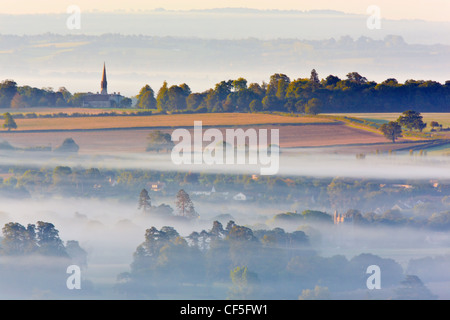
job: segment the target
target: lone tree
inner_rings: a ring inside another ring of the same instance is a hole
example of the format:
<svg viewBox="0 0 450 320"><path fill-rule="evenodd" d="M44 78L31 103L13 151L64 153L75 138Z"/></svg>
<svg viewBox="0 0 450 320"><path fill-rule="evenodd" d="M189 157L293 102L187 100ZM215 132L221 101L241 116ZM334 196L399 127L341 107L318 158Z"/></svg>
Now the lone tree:
<svg viewBox="0 0 450 320"><path fill-rule="evenodd" d="M3 128L7 128L9 132L12 129L16 129L17 127L17 125L15 121L9 112L7 112L3 114L3 116L5 121L3 125Z"/></svg>
<svg viewBox="0 0 450 320"><path fill-rule="evenodd" d="M420 113L412 110L409 110L402 113L402 114L397 120L398 123L409 130L411 130L415 129L420 131L421 132L426 127L426 123L423 122L423 118Z"/></svg>
<svg viewBox="0 0 450 320"><path fill-rule="evenodd" d="M146 151L154 151L159 152L159 150L168 150L172 148L174 144L172 140L171 139L171 135L167 133L163 133L162 131L158 130L157 130L150 133L147 138L148 142L147 146Z"/></svg>
<svg viewBox="0 0 450 320"><path fill-rule="evenodd" d="M386 123L381 126L380 129L384 136L389 139L394 143L397 138L402 137L402 129L399 123L394 121L390 121L390 122L386 124Z"/></svg>
<svg viewBox="0 0 450 320"><path fill-rule="evenodd" d="M185 217L190 218L194 218L198 217L198 213L196 212L192 201L187 193L182 189L177 193L176 200L176 206L178 210L179 215Z"/></svg>
<svg viewBox="0 0 450 320"><path fill-rule="evenodd" d="M139 197L138 208L140 210L142 209L144 213L150 212L149 211L151 207L151 200L148 192L144 187L141 192Z"/></svg>
<svg viewBox="0 0 450 320"><path fill-rule="evenodd" d="M79 151L79 147L77 143L72 139L74 138L66 138L62 143L62 144L54 149L55 152L61 152L76 153Z"/></svg>
<svg viewBox="0 0 450 320"><path fill-rule="evenodd" d="M436 128L440 128L443 126L436 121L432 121L431 120L430 125L432 128L432 129Z"/></svg>

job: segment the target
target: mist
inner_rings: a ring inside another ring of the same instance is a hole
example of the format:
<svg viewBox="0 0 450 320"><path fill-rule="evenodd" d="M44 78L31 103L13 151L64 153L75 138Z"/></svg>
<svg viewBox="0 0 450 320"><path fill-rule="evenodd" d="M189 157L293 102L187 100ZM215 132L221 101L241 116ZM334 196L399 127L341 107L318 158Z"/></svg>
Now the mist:
<svg viewBox="0 0 450 320"><path fill-rule="evenodd" d="M216 198L193 194L201 185L193 184L183 186L190 193L199 217L194 220L181 219L175 215L144 214L137 207L138 194L117 198L105 196L77 197L64 194L37 196L21 199L3 198L1 202L0 223L17 222L23 225L44 221L53 223L63 241L75 240L87 252L87 265L82 268L82 289L78 291L69 290L64 286L68 275L65 270L72 262L66 259L37 256L21 257L2 257L0 264L4 271L3 284L0 296L16 298L74 298L78 299L103 298L123 299L130 298L165 298L179 291L178 298L204 298L210 292L210 298L225 299L233 290L214 289L212 280L199 280L200 287L183 286L180 271L167 267L167 272L173 272L171 285L148 280L141 283L132 266L138 246L144 243L146 231L153 227L161 231L168 226L173 227L181 238L188 239L193 232L211 231L215 220L225 227L231 221L252 231L255 238L266 233L266 238L247 244L255 250L249 257L243 257L233 249L237 244L221 238L205 243L216 243L212 248L207 247L195 253L207 258L218 244L230 245L231 262L219 260L220 265L236 266L245 262L251 271L258 275L258 287L262 295L255 298L284 299L298 299L304 290L313 290L318 279L330 290L329 296L336 299L395 298L405 276L412 274L418 276L423 283L419 290L425 298L449 299L448 284L450 280L448 274L450 238L448 231L428 228L426 223L416 224L431 218L436 211L432 208L400 212L402 224L382 219L396 198L376 205L384 210L377 214L381 222L374 224L362 224L352 223L339 225L306 219L299 214L305 210L320 210L332 217L335 210L342 214L348 209L360 210L367 220L371 211L356 202L340 209L315 201L237 201L218 188ZM426 185L431 178L446 182L448 178L448 157L397 155L369 155L361 160L352 155L326 153L320 149L284 150L280 156L279 177L304 177L370 180L390 184L402 179ZM199 172L206 174L252 175L260 172L253 166L176 166L171 163L169 154L106 154L91 156L50 157L33 152L34 157L20 153L2 154L1 166L52 168L58 165L81 169L98 168L102 170L156 170L164 172ZM382 264L382 291L368 291L365 282L368 276L364 269L371 264ZM307 242L285 247L281 241L261 246L257 242L281 233L277 228L283 228L283 237L294 237L295 232L304 232ZM175 197L167 193L151 193L152 207L164 204L176 208ZM203 275L196 272L200 266L194 264L190 271L188 263L182 272L198 280ZM233 289L228 270L222 271L220 280ZM285 186L275 186L272 192L275 197L289 191ZM350 190L340 194L340 198L353 198L357 192ZM299 267L314 260L315 272ZM279 214L293 212L293 220L283 220ZM327 269L326 265L335 263L341 267L339 272ZM125 284L117 277L128 273ZM287 268L288 276L275 270ZM275 269L270 271L265 267L266 263ZM11 287L19 288L12 295ZM147 281L153 285L141 287Z"/></svg>
<svg viewBox="0 0 450 320"><path fill-rule="evenodd" d="M338 153L339 148L283 148L279 155L279 167L277 171L277 175L296 176L337 177L362 178L381 178L386 180L397 179L423 179L427 180L436 179L450 179L450 173L447 169L450 163L450 158L446 156L434 155L420 155L417 151L411 155L408 151L399 151L393 154L366 154L363 159L358 158L356 154L350 152ZM0 165L27 166L36 168L62 166L86 168L115 169L134 169L189 172L236 174L261 174L261 169L270 166L259 164L249 164L247 159L244 164L237 164L236 157L232 164L205 164L173 164L171 153L120 153L82 154L69 156L43 152L32 152L33 157L30 157L30 152L23 152L19 151L0 154ZM191 158L195 157L193 152Z"/></svg>

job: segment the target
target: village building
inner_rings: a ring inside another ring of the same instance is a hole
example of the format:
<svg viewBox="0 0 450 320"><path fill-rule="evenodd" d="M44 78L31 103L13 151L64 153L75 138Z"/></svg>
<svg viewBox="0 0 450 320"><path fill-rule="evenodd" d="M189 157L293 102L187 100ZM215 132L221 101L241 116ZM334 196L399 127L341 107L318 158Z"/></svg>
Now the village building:
<svg viewBox="0 0 450 320"><path fill-rule="evenodd" d="M238 201L245 201L247 200L247 196L246 195L242 193L240 193L236 194L234 197L233 195L233 200Z"/></svg>
<svg viewBox="0 0 450 320"><path fill-rule="evenodd" d="M157 181L155 182L151 182L147 183L147 187L150 188L151 191L157 192L161 191L165 188L165 184L163 182Z"/></svg>
<svg viewBox="0 0 450 320"><path fill-rule="evenodd" d="M333 220L334 224L337 224L344 223L345 219L343 214L339 214L336 209L333 215Z"/></svg>
<svg viewBox="0 0 450 320"><path fill-rule="evenodd" d="M119 107L121 102L124 97L118 93L115 92L111 94L108 93L107 82L106 70L106 66L104 63L103 73L100 87L102 91L95 93L90 92L85 95L83 99L83 107L92 108L104 108Z"/></svg>
<svg viewBox="0 0 450 320"><path fill-rule="evenodd" d="M349 213L343 214L339 214L336 209L333 215L333 221L335 225L343 224L346 223L353 223L353 214Z"/></svg>

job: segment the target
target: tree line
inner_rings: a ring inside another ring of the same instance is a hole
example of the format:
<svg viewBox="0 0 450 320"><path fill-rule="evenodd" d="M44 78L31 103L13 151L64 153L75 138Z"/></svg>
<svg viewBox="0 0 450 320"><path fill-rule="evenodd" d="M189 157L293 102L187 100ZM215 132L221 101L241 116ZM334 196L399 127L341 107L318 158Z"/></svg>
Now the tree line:
<svg viewBox="0 0 450 320"><path fill-rule="evenodd" d="M250 83L244 78L219 82L214 87L203 92L193 93L187 84L169 86L166 81L157 93L147 84L141 90L137 96L137 107L144 109L156 109L160 111L175 112L187 111L196 112L249 112L272 111L304 113L310 114L338 112L396 112L403 111L408 108L429 112L446 111L450 105L450 80L442 84L436 81L410 80L400 83L394 78L390 78L380 83L368 80L357 72L349 72L344 80L334 75L330 75L323 79L319 78L317 71L313 68L309 78L302 78L291 80L287 75L279 73L272 75L268 83Z"/></svg>
<svg viewBox="0 0 450 320"><path fill-rule="evenodd" d="M79 245L78 241L72 240L67 241L66 246L59 236L59 232L51 222L38 221L36 224L28 224L26 227L20 223L14 222L6 223L2 229L2 236L0 242L0 255L9 256L17 256L38 255L58 257L74 259L82 266L87 265L87 253Z"/></svg>
<svg viewBox="0 0 450 320"><path fill-rule="evenodd" d="M250 83L243 77L233 80L222 80L213 87L203 92L192 92L188 84L170 85L165 81L157 92L147 83L137 95L136 107L140 109L155 109L161 112L251 112L271 111L305 113L310 114L340 112L401 112L407 109L421 110L423 112L446 112L450 104L450 80L443 84L432 80L418 80L410 79L401 84L394 78L389 78L379 83L369 80L357 72L349 72L344 79L332 74L320 79L318 72L313 68L309 77L294 79L290 79L286 74L278 73L271 75L268 82ZM18 86L14 80L4 80L0 85L0 108L11 108L41 106L65 106L82 107L85 93L70 93L64 86L58 89L48 88L40 89L28 86ZM131 99L127 98L120 107L131 107Z"/></svg>

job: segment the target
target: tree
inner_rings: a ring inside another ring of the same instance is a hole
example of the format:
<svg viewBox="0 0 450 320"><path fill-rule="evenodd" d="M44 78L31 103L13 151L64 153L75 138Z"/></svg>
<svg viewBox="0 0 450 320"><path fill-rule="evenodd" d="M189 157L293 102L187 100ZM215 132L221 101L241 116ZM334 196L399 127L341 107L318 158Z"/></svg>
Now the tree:
<svg viewBox="0 0 450 320"><path fill-rule="evenodd" d="M309 100L305 107L305 113L309 114L316 115L321 112L322 106L322 104L320 100L316 98L313 98Z"/></svg>
<svg viewBox="0 0 450 320"><path fill-rule="evenodd" d="M157 102L154 96L154 92L152 88L147 84L142 88L137 96L138 101L137 102L137 107L143 109L155 109L157 104Z"/></svg>
<svg viewBox="0 0 450 320"><path fill-rule="evenodd" d="M400 137L402 137L402 129L398 122L392 121L389 122L389 123L381 125L380 130L386 138L392 140L393 143L395 143L396 139Z"/></svg>
<svg viewBox="0 0 450 320"><path fill-rule="evenodd" d="M423 118L420 113L412 110L408 110L408 111L403 112L401 116L397 119L397 121L400 125L405 127L409 130L411 130L415 129L420 131L421 132L426 127L426 123L423 122Z"/></svg>
<svg viewBox="0 0 450 320"><path fill-rule="evenodd" d="M168 86L166 81L165 80L162 86L159 90L156 98L157 108L159 110L165 110L168 102Z"/></svg>
<svg viewBox="0 0 450 320"><path fill-rule="evenodd" d="M348 80L352 82L354 82L359 85L363 84L367 82L367 78L366 78L362 76L357 72L351 72L346 75Z"/></svg>
<svg viewBox="0 0 450 320"><path fill-rule="evenodd" d="M270 81L267 87L267 89L266 94L275 96L280 99L284 99L285 98L286 90L289 84L290 84L290 80L288 76L284 74L274 74L270 77Z"/></svg>
<svg viewBox="0 0 450 320"><path fill-rule="evenodd" d="M251 101L249 105L250 111L253 112L261 111L263 108L263 106L260 100L259 99L255 99Z"/></svg>
<svg viewBox="0 0 450 320"><path fill-rule="evenodd" d="M204 98L205 98L205 94L201 93L191 93L186 99L186 105L188 110L195 110L200 107L203 102Z"/></svg>
<svg viewBox="0 0 450 320"><path fill-rule="evenodd" d="M11 104L11 102L13 98L17 92L17 84L15 81L11 80L4 80L4 81L0 83L0 108L10 108Z"/></svg>
<svg viewBox="0 0 450 320"><path fill-rule="evenodd" d="M70 178L72 174L72 171L70 167L66 166L56 166L53 171L52 178L54 186L58 186L58 191L61 191L69 189L70 185Z"/></svg>
<svg viewBox="0 0 450 320"><path fill-rule="evenodd" d="M432 121L431 120L430 125L433 129L435 128L439 128L442 126L436 121Z"/></svg>
<svg viewBox="0 0 450 320"><path fill-rule="evenodd" d="M132 105L132 99L128 98L129 97L124 97L124 98L120 100L119 107L124 108L130 108ZM156 105L156 99L155 101L155 107Z"/></svg>
<svg viewBox="0 0 450 320"><path fill-rule="evenodd" d="M84 102L85 97L89 94L86 93L74 93L72 97L70 98L69 103L70 105L75 106L82 107Z"/></svg>
<svg viewBox="0 0 450 320"><path fill-rule="evenodd" d="M17 125L15 121L9 112L7 112L3 114L3 116L5 121L3 125L3 128L7 128L9 132L12 129L16 129L17 127Z"/></svg>
<svg viewBox="0 0 450 320"><path fill-rule="evenodd" d="M310 78L310 82L312 83L314 89L316 89L320 84L320 80L317 72L314 68L311 72Z"/></svg>
<svg viewBox="0 0 450 320"><path fill-rule="evenodd" d="M180 216L183 216L189 218L197 218L198 214L195 210L193 203L188 194L182 189L177 193L176 200L176 206L178 210Z"/></svg>
<svg viewBox="0 0 450 320"><path fill-rule="evenodd" d="M230 271L230 276L232 283L232 287L230 288L229 297L231 299L243 299L241 300L252 298L257 290L257 285L259 284L259 280L257 274L248 270L246 266L242 267L237 267Z"/></svg>
<svg viewBox="0 0 450 320"><path fill-rule="evenodd" d="M210 89L206 94L205 100L205 104L208 110L214 112L223 112L223 105L228 96L231 92L232 84L232 80L227 81L222 81L216 84L214 90Z"/></svg>
<svg viewBox="0 0 450 320"><path fill-rule="evenodd" d="M29 106L25 98L21 94L17 92L11 101L10 107L14 109L17 108L22 108L27 107Z"/></svg>
<svg viewBox="0 0 450 320"><path fill-rule="evenodd" d="M144 213L148 213L151 207L151 200L148 192L144 187L141 192L139 198L138 205L138 209L140 210L142 209Z"/></svg>
<svg viewBox="0 0 450 320"><path fill-rule="evenodd" d="M74 240L68 240L66 244L66 251L67 253L75 264L81 267L86 267L87 265L87 253L84 249L80 247L79 242Z"/></svg>
<svg viewBox="0 0 450 320"><path fill-rule="evenodd" d="M232 85L234 89L236 92L247 89L247 80L241 77L232 82Z"/></svg>
<svg viewBox="0 0 450 320"><path fill-rule="evenodd" d="M54 151L57 152L70 152L77 153L79 149L79 147L73 139L74 138L66 138L61 145L55 148Z"/></svg>
<svg viewBox="0 0 450 320"><path fill-rule="evenodd" d="M153 131L147 136L148 144L146 150L147 151L154 151L158 152L161 150L168 150L172 148L174 144L169 133L164 133L159 130L155 130L157 131Z"/></svg>
<svg viewBox="0 0 450 320"><path fill-rule="evenodd" d="M307 289L303 290L301 296L299 296L299 300L329 300L330 298L330 294L328 288L326 287L315 286L314 290Z"/></svg>
<svg viewBox="0 0 450 320"><path fill-rule="evenodd" d="M3 234L1 245L2 253L6 255L21 255L33 253L37 248L35 228L35 225L29 224L26 229L22 224L10 222L5 225L2 230Z"/></svg>
<svg viewBox="0 0 450 320"><path fill-rule="evenodd" d="M175 85L171 86L167 91L167 100L165 106L166 109L170 111L177 110L185 110L187 107L187 101L186 103L187 97L191 94L191 90L187 84L183 84L179 86Z"/></svg>
<svg viewBox="0 0 450 320"><path fill-rule="evenodd" d="M330 223L332 222L332 217L328 214L327 213L315 210L306 210L302 212L302 215L304 219L311 221L323 222Z"/></svg>
<svg viewBox="0 0 450 320"><path fill-rule="evenodd" d="M341 79L339 77L332 75L328 75L324 81L323 80L323 84L326 88L326 86L335 86Z"/></svg>
<svg viewBox="0 0 450 320"><path fill-rule="evenodd" d="M67 90L68 89L64 87L60 87L57 92L57 93L61 94L62 98L66 104L67 104L67 103L70 99L72 96L72 94Z"/></svg>
<svg viewBox="0 0 450 320"><path fill-rule="evenodd" d="M432 293L423 283L420 278L415 275L406 275L405 279L400 282L401 286L395 290L396 296L395 298L399 300L436 300L437 296Z"/></svg>
<svg viewBox="0 0 450 320"><path fill-rule="evenodd" d="M52 223L45 222L41 221L37 221L37 243L39 247L38 252L44 255L59 256L68 256L68 255L62 241L59 237L59 232Z"/></svg>
<svg viewBox="0 0 450 320"><path fill-rule="evenodd" d="M2 230L3 232L2 249L5 254L10 254L14 255L21 254L29 254L36 251L39 253L46 255L67 256L65 248L53 224L47 222L39 221L37 223L37 227L33 224L28 224L27 228L18 223L7 223Z"/></svg>
<svg viewBox="0 0 450 320"><path fill-rule="evenodd" d="M133 255L133 261L131 265L132 273L141 273L142 271L147 272L156 267L156 261L160 252L161 248L166 245L170 241L176 239L179 235L177 231L172 227L164 227L159 230L153 226L145 231L145 241L137 247L136 251Z"/></svg>

